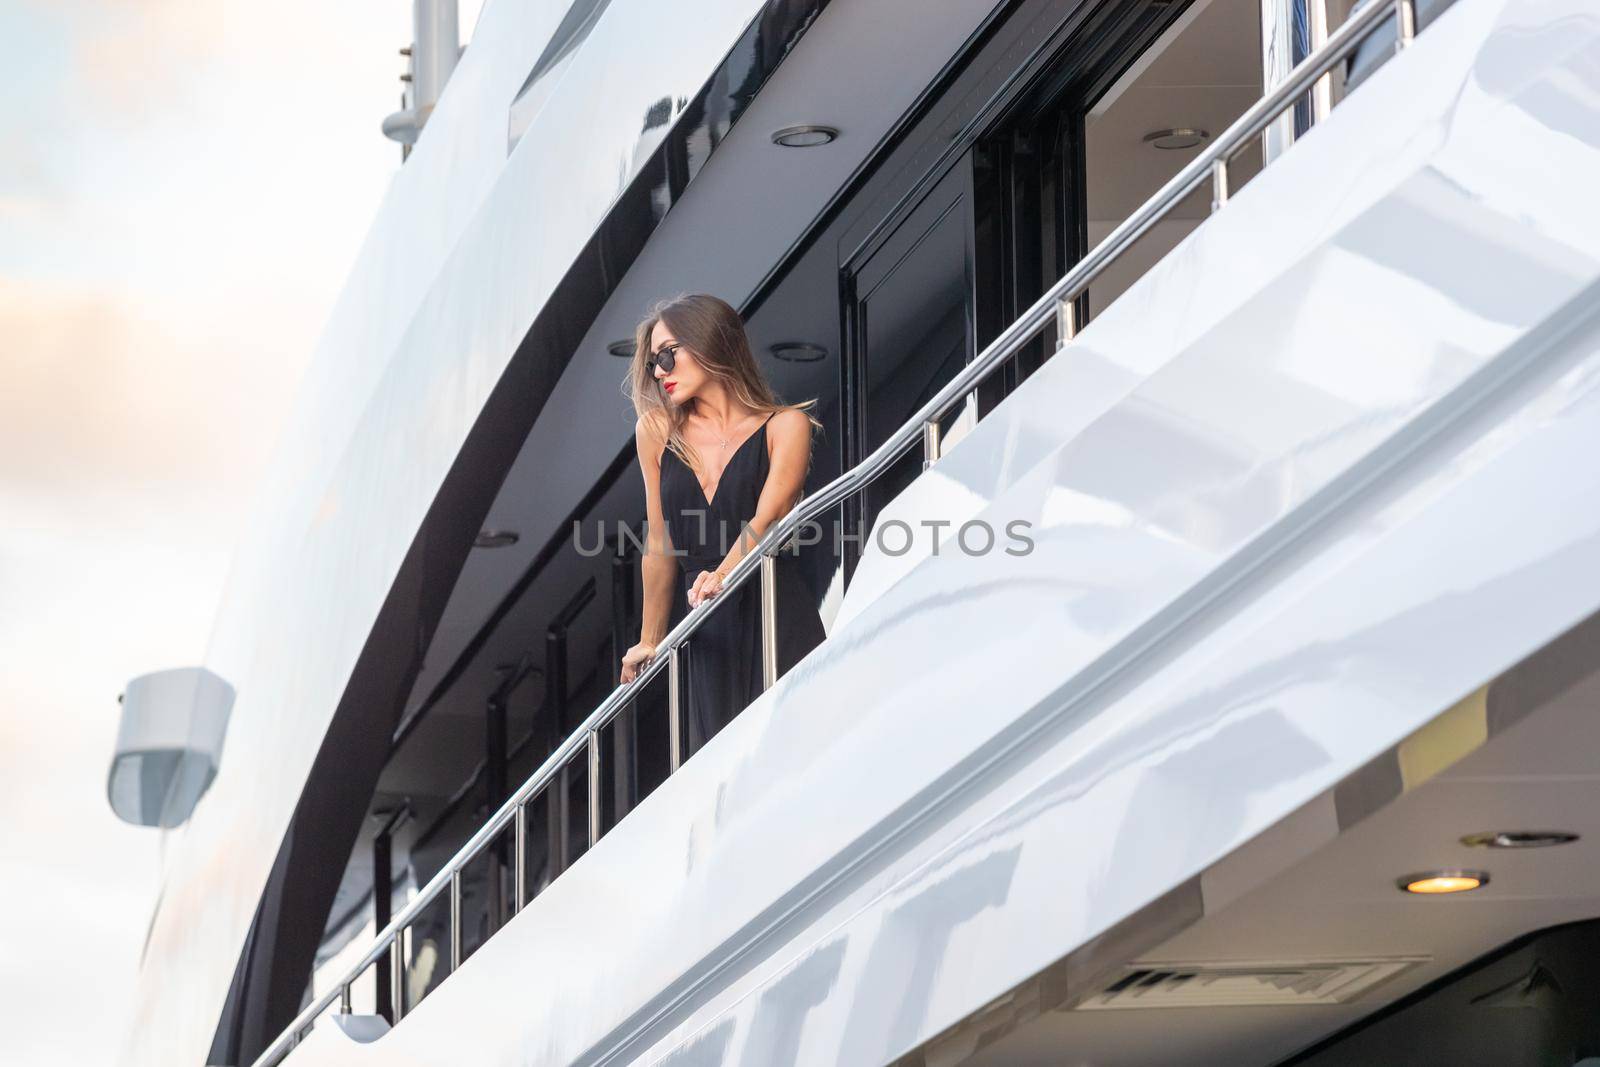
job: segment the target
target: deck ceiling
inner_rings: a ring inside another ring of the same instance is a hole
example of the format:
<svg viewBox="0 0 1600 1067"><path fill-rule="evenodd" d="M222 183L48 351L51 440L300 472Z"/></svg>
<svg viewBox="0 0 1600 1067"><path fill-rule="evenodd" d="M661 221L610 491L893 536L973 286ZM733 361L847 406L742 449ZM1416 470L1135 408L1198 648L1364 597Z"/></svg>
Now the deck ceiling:
<svg viewBox="0 0 1600 1067"><path fill-rule="evenodd" d="M1130 1067L1168 1061L1171 1049L1184 1048L1183 1062L1191 1067L1269 1066L1529 932L1600 915L1600 676L1592 674L1554 702L1278 875L1254 887L1138 960L1163 964L1425 957L1427 962L1347 1004L1101 1011L1051 1010L965 1061L973 1067ZM1454 867L1488 870L1491 883L1466 895L1418 898L1398 891L1394 880L1411 872ZM1576 843L1541 849L1489 850L1461 845L1463 835L1496 830L1565 830L1581 835ZM1307 808L1267 833L1269 847L1291 852L1325 813Z"/></svg>

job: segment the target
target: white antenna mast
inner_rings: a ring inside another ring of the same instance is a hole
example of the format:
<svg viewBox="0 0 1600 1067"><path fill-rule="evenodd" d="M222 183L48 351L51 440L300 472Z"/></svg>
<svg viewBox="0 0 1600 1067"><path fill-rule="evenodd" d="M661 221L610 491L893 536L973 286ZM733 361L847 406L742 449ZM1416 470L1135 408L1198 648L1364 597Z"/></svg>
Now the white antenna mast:
<svg viewBox="0 0 1600 1067"><path fill-rule="evenodd" d="M413 17L414 40L410 48L401 50L401 54L409 56L411 70L401 78L410 85L402 97L402 110L388 116L383 123L383 134L403 144L403 155L408 155L450 78L461 52L458 5L457 0L414 0Z"/></svg>

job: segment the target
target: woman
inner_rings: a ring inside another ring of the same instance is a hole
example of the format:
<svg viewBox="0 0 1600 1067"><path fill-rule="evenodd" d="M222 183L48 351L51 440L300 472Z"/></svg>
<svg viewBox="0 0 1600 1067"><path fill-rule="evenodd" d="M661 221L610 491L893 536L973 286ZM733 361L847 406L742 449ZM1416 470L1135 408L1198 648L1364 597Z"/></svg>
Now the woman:
<svg viewBox="0 0 1600 1067"><path fill-rule="evenodd" d="M753 358L741 320L732 306L710 295L694 294L659 303L638 327L628 390L638 415L636 442L646 493L648 532L643 571L643 614L640 640L622 658L621 682L633 681L668 630L675 585L690 609L720 595L727 573L798 502L810 461L813 421L801 405L780 404ZM689 638L685 665L690 750L698 748L762 692L759 582L751 580L731 595L736 602L719 607ZM784 553L777 562L778 669L784 672L823 639L824 629L795 557Z"/></svg>

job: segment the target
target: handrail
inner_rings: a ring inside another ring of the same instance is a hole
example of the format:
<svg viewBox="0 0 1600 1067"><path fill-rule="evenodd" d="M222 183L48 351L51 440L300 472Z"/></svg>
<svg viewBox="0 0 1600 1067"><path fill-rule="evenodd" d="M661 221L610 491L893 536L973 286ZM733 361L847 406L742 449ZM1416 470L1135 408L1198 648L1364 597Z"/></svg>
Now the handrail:
<svg viewBox="0 0 1600 1067"><path fill-rule="evenodd" d="M599 734L664 668L676 687L679 651L707 617L759 569L763 572L761 616L764 684L770 686L776 678L774 568L777 555L807 523L870 484L920 438L929 464L938 458L938 420L1054 320L1058 325L1058 349L1077 333L1073 302L1120 256L1183 199L1211 181L1214 213L1229 200L1228 165L1233 156L1393 17L1397 25L1396 50L1407 48L1415 34L1415 0L1388 0L1355 10L1346 22L1139 208L1108 235L865 459L801 502L775 524L727 574L720 595L695 607L658 643L656 654L630 683L618 686L503 804L375 938L373 945L332 989L312 1001L254 1062L253 1067L271 1067L292 1049L315 1020L337 1001L348 1014L351 984L393 947L391 963L400 972L401 934L447 889L452 897L452 974L460 962L459 911L462 873L467 864L511 825L515 832L516 912L525 907L526 805L564 770L581 748L588 748L591 773L598 764ZM597 816L598 776L590 773L590 844L601 835ZM675 772L680 728L675 692L669 696ZM404 1010L403 982L393 982L396 1023Z"/></svg>

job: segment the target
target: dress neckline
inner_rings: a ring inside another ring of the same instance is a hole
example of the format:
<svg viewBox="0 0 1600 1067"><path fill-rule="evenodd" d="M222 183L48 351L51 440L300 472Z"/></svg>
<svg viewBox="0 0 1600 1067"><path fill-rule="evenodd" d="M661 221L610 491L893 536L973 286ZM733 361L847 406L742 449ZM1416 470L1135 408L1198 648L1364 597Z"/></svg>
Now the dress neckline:
<svg viewBox="0 0 1600 1067"><path fill-rule="evenodd" d="M724 464L717 481L710 495L706 492L693 468L686 463L683 465L690 475L708 508L714 507L714 501L720 494L720 487L729 469L742 453L745 448L754 438L763 433L768 422L772 416L770 412L767 417L739 443ZM681 463L683 458L679 457Z"/></svg>

